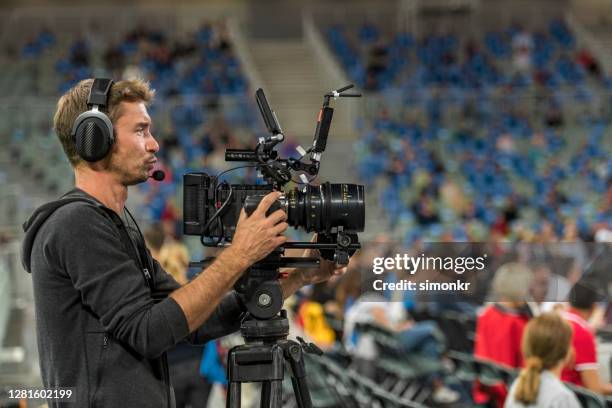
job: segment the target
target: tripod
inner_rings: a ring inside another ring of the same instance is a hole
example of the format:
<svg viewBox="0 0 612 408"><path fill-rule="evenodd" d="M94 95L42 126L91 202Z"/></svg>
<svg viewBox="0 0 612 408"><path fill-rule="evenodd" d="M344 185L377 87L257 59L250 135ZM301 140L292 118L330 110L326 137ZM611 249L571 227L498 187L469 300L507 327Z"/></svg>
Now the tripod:
<svg viewBox="0 0 612 408"><path fill-rule="evenodd" d="M298 337L299 343L295 341L286 339L289 332L289 326L285 310L281 310L279 315L267 320L262 320L250 316L241 323L241 332L246 344L232 348L228 355L228 375L229 387L226 408L241 408L241 383L250 382L262 382L260 408L280 408L282 404L282 384L284 376L285 360L290 364L293 390L299 408L311 408L312 404L306 380L306 373L303 356L305 352L322 354L321 350L312 343L308 344Z"/></svg>

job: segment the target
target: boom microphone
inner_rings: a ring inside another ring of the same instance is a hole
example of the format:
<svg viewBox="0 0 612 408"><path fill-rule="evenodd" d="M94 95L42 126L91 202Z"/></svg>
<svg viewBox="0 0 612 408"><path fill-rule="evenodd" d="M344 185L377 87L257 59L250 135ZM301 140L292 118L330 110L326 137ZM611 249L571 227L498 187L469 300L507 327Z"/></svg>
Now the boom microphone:
<svg viewBox="0 0 612 408"><path fill-rule="evenodd" d="M156 170L148 177L151 178L152 178L157 181L163 181L165 178L165 172L161 170Z"/></svg>

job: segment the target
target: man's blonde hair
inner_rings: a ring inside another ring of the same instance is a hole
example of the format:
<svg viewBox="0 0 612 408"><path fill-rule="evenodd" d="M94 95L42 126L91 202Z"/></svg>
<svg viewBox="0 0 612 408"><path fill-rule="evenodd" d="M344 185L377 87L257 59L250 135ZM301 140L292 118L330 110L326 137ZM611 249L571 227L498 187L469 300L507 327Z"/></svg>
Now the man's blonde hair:
<svg viewBox="0 0 612 408"><path fill-rule="evenodd" d="M93 83L93 79L87 79L81 81L65 93L59 100L53 122L54 128L62 146L72 166L75 167L83 160L76 151L75 142L71 134L74 123L77 117L82 113L88 110L87 101L91 87ZM114 125L123 113L121 109L121 102L144 102L148 104L153 100L155 92L150 88L149 83L139 79L125 80L114 83L111 88L107 107L105 111Z"/></svg>

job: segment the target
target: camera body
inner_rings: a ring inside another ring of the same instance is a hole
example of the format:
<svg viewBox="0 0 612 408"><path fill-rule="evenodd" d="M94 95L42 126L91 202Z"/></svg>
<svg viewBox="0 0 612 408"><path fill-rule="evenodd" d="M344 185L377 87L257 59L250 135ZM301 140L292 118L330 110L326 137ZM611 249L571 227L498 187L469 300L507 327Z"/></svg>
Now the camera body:
<svg viewBox="0 0 612 408"><path fill-rule="evenodd" d="M184 222L183 229L185 234L201 236L207 239L209 244L217 245L223 242L231 242L242 207L249 216L254 211L263 197L274 190L274 185L270 184L263 185L225 184L214 185L215 180L205 173L189 173L184 175ZM301 227L307 232L316 232L322 234L335 234L339 232L352 233L363 231L365 220L364 189L362 185L339 183L324 183L319 186L307 185L302 191L297 188L288 190L268 209L268 215L279 209L283 209L287 214L287 223L297 229ZM225 204L225 208L214 221L213 216Z"/></svg>
<svg viewBox="0 0 612 408"><path fill-rule="evenodd" d="M273 191L273 186L269 184L263 185L252 185L234 184L230 186L221 184L219 189L214 187L214 179L205 173L188 173L183 176L184 186L184 211L183 230L186 235L204 236L213 245L217 244L213 241L224 242L231 242L241 210L249 197L262 197ZM229 197L229 202L224 210L218 217L218 222L211 223L211 218ZM280 208L280 203L276 202L273 206L274 210Z"/></svg>

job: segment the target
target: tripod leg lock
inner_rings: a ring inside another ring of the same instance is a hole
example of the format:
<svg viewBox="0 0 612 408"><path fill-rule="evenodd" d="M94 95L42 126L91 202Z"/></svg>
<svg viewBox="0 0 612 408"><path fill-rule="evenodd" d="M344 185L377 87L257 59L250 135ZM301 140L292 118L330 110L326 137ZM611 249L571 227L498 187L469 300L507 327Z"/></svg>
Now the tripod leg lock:
<svg viewBox="0 0 612 408"><path fill-rule="evenodd" d="M302 347L304 351L310 354L314 354L320 356L324 354L323 350L322 350L315 344L311 342L310 343L305 341L302 337L298 336L297 335L297 339L300 343L301 348Z"/></svg>
<svg viewBox="0 0 612 408"><path fill-rule="evenodd" d="M303 351L302 346L298 343L294 341L290 340L285 341L278 344L283 350L284 358L288 361L292 371L293 376L297 378L302 378L306 377L306 373L303 356Z"/></svg>

